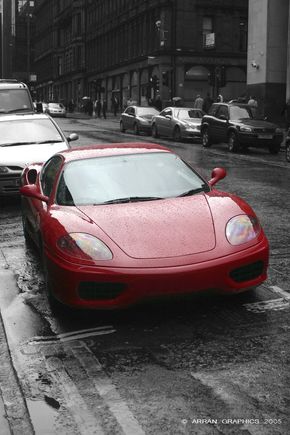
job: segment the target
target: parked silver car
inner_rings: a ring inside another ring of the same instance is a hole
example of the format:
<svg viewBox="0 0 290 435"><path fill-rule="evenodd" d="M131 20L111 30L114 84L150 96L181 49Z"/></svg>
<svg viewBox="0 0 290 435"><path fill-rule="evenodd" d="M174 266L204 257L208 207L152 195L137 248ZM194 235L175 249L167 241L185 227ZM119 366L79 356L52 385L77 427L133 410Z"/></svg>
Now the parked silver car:
<svg viewBox="0 0 290 435"><path fill-rule="evenodd" d="M154 107L146 106L147 107L139 106L135 106L131 105L133 106L128 106L125 110L121 115L120 120L120 131L124 133L127 129L129 130L133 130L134 134L138 135L142 131L151 134L151 123L152 117L158 115L159 113Z"/></svg>
<svg viewBox="0 0 290 435"><path fill-rule="evenodd" d="M66 110L65 106L61 103L48 103L46 108L45 111L45 112L54 117L66 117Z"/></svg>
<svg viewBox="0 0 290 435"><path fill-rule="evenodd" d="M157 115L152 118L152 135L156 138L159 136L167 136L172 137L175 141L179 141L183 139L188 139L201 138L200 127L202 117L205 113L200 109L185 107L167 107Z"/></svg>

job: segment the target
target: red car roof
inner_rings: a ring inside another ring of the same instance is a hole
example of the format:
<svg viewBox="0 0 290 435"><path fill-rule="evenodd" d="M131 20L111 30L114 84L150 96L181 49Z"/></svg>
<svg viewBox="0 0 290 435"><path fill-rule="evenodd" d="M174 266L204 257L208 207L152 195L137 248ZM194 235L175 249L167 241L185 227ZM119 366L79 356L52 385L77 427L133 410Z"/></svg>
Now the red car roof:
<svg viewBox="0 0 290 435"><path fill-rule="evenodd" d="M109 144L100 144L83 147L78 147L63 151L57 154L63 155L66 161L97 157L109 156L125 154L131 154L153 152L172 152L167 148L157 144L147 143L111 143Z"/></svg>

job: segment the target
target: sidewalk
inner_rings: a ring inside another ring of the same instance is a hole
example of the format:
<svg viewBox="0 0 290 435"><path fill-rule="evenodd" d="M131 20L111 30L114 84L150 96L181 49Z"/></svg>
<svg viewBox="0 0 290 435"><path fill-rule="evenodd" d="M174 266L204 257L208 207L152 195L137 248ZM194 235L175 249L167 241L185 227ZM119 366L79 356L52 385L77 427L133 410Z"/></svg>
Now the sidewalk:
<svg viewBox="0 0 290 435"><path fill-rule="evenodd" d="M82 112L78 112L74 111L76 112L67 112L67 118L82 119L86 120L104 122L109 121L117 123L119 123L120 115L120 113L118 113L115 117L111 112L107 113L106 119L102 118L104 117L99 118L95 117L95 115L90 116L87 114Z"/></svg>

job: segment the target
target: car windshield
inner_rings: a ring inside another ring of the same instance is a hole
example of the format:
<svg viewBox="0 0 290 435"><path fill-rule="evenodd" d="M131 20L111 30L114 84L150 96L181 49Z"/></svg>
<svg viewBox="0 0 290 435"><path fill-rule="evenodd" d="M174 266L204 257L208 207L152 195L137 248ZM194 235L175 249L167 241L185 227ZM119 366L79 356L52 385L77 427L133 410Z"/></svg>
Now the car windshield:
<svg viewBox="0 0 290 435"><path fill-rule="evenodd" d="M198 110L188 109L179 109L177 112L177 117L180 119L198 118L202 118L202 112L196 111Z"/></svg>
<svg viewBox="0 0 290 435"><path fill-rule="evenodd" d="M248 119L253 117L251 112L249 108L248 107L234 106L230 106L229 109L230 115L230 119L236 120L241 119Z"/></svg>
<svg viewBox="0 0 290 435"><path fill-rule="evenodd" d="M19 111L34 111L30 101L27 89L10 89L8 90L0 90L0 113L11 113Z"/></svg>
<svg viewBox="0 0 290 435"><path fill-rule="evenodd" d="M21 144L53 142L62 142L63 139L60 133L54 124L49 118L43 119L19 119L6 121L2 120L0 122L0 147Z"/></svg>
<svg viewBox="0 0 290 435"><path fill-rule="evenodd" d="M208 191L209 187L200 176L175 154L164 152L152 152L144 154L143 153L94 158L75 161L66 164L58 186L57 197L57 203L64 205L80 205L114 203L143 201L190 195L203 191Z"/></svg>
<svg viewBox="0 0 290 435"><path fill-rule="evenodd" d="M137 115L139 116L154 115L160 113L157 110L151 107L138 107L137 110Z"/></svg>

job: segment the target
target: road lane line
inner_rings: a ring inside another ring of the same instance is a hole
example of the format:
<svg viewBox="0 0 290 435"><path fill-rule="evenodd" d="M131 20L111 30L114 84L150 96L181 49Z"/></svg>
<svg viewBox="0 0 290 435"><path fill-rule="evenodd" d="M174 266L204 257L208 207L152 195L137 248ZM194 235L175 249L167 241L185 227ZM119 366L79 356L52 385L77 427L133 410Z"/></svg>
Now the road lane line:
<svg viewBox="0 0 290 435"><path fill-rule="evenodd" d="M48 336L37 336L32 338L23 344L29 344L33 345L38 343L43 344L51 344L57 342L63 342L75 340L82 339L89 337L110 334L116 332L113 326L108 325L110 326L106 326L94 328L75 331Z"/></svg>
<svg viewBox="0 0 290 435"><path fill-rule="evenodd" d="M83 341L83 346L79 348L72 348L73 353L85 370L89 378L95 386L98 393L108 407L115 418L121 427L125 435L145 435L145 433L125 402L121 397L116 388L108 376L104 372L100 363L94 354L90 350Z"/></svg>

